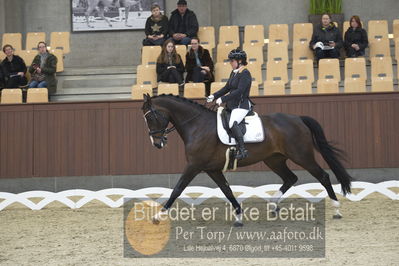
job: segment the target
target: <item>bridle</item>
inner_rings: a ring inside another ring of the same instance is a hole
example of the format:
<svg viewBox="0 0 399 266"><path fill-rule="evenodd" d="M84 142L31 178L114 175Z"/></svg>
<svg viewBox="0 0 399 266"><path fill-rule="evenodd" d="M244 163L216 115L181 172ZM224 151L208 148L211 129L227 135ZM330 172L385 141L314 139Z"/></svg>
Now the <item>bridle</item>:
<svg viewBox="0 0 399 266"><path fill-rule="evenodd" d="M167 140L167 135L175 130L176 130L175 126L171 127L172 128L167 128L168 123L169 123L168 119L167 119L163 116L161 112L157 111L155 108L151 107L149 111L148 111L144 114L144 118L147 122L146 117L147 115L153 113L155 117L155 119L158 119L158 115L162 120L166 122L165 124L165 128L160 130L155 130L149 131L149 134L152 138L159 139L164 142L168 141ZM161 136L157 136L156 134L158 134L161 133Z"/></svg>
<svg viewBox="0 0 399 266"><path fill-rule="evenodd" d="M154 114L156 120L157 118L158 120L158 115L164 122L165 120L165 128L163 129L157 130L153 130L149 131L149 135L153 138L156 139L160 139L162 143L163 142L166 143L167 141L167 135L177 129L174 125L173 127L167 128L169 121L162 113L151 106L149 110L143 115L143 116L146 122L147 121L146 117L150 114ZM193 120L202 114L199 111L197 114L192 117L181 123L181 126ZM209 109L213 110L216 105L216 104ZM159 134L160 132L161 136L157 136L156 134ZM206 108L206 101L204 105Z"/></svg>

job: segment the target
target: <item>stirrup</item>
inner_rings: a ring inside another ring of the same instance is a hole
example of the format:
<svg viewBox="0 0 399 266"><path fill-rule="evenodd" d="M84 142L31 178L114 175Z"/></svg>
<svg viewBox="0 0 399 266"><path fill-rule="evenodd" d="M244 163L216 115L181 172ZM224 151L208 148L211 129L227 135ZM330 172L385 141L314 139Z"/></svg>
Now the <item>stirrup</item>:
<svg viewBox="0 0 399 266"><path fill-rule="evenodd" d="M238 151L235 157L238 160L240 160L248 157L248 150L247 150L244 148L240 149L238 149Z"/></svg>

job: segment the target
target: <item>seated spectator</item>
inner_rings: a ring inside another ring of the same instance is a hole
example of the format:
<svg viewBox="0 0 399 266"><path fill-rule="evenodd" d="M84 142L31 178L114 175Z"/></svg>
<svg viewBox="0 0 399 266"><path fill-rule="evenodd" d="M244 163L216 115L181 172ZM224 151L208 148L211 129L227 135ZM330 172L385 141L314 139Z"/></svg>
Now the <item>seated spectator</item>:
<svg viewBox="0 0 399 266"><path fill-rule="evenodd" d="M168 19L166 15L161 14L160 7L158 4L152 4L151 9L152 14L149 18L148 16L145 27L145 33L147 37L147 38L143 40L143 45L146 46L162 45L165 40L166 36L168 32Z"/></svg>
<svg viewBox="0 0 399 266"><path fill-rule="evenodd" d="M177 9L172 12L169 22L169 33L171 37L175 42L177 44L189 45L191 41L191 38L196 37L199 27L197 19L195 13L187 8L187 2L184 0L179 0L177 4Z"/></svg>
<svg viewBox="0 0 399 266"><path fill-rule="evenodd" d="M208 96L210 92L210 85L214 80L214 65L212 59L208 50L203 48L200 44L199 45L200 41L197 37L193 37L191 41L191 48L186 55L186 72L187 70L186 82L192 81L196 83L205 82L206 86L206 95Z"/></svg>
<svg viewBox="0 0 399 266"><path fill-rule="evenodd" d="M164 42L164 44L160 55L157 60L156 69L157 74L158 82L178 83L181 88L184 85L183 78L184 69L184 65L180 56L177 52L173 41L170 39Z"/></svg>
<svg viewBox="0 0 399 266"><path fill-rule="evenodd" d="M28 88L47 88L49 93L52 94L56 92L57 85L56 72L56 68L58 60L56 56L48 52L47 48L47 44L44 42L39 42L37 47L38 47L39 54L35 57L28 71L31 73L31 81Z"/></svg>
<svg viewBox="0 0 399 266"><path fill-rule="evenodd" d="M27 85L27 79L25 75L27 70L26 64L22 58L14 54L14 50L12 46L7 44L3 46L3 51L7 57L1 63L6 81L5 88L17 88L22 87Z"/></svg>
<svg viewBox="0 0 399 266"><path fill-rule="evenodd" d="M4 88L5 86L5 76L2 65L0 63L0 90Z"/></svg>
<svg viewBox="0 0 399 266"><path fill-rule="evenodd" d="M346 32L345 31L344 44L345 49L348 57L353 57L364 56L365 54L365 49L367 48L368 44L368 39L367 32L362 28L362 24L360 20L359 16L353 16L350 20L350 26Z"/></svg>
<svg viewBox="0 0 399 266"><path fill-rule="evenodd" d="M322 20L320 25L314 28L313 34L310 43L310 47L315 53L317 60L325 58L339 58L340 54L339 50L343 45L342 36L339 30L335 25L335 24L331 22L331 16L328 14L322 14Z"/></svg>

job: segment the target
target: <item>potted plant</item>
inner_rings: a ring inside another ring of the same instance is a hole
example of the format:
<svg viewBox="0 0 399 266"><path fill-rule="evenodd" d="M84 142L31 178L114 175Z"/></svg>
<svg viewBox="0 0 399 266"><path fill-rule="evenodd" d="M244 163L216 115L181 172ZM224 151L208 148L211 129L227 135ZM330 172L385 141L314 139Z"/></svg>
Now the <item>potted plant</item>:
<svg viewBox="0 0 399 266"><path fill-rule="evenodd" d="M342 12L342 0L310 0L310 4L309 21L310 22L315 26L321 23L321 16L323 13L327 13L331 15L332 19L333 22L337 22L340 29L341 30L342 30L344 19L344 15Z"/></svg>

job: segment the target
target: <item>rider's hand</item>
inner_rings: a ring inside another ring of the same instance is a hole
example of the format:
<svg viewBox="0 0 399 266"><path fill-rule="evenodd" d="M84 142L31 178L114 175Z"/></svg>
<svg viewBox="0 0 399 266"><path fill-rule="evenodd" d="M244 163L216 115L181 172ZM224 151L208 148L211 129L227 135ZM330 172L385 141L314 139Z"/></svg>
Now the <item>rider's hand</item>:
<svg viewBox="0 0 399 266"><path fill-rule="evenodd" d="M211 95L206 98L208 103L212 102L214 99L214 95Z"/></svg>
<svg viewBox="0 0 399 266"><path fill-rule="evenodd" d="M223 99L219 98L216 100L216 104L220 106L222 104L222 100Z"/></svg>

